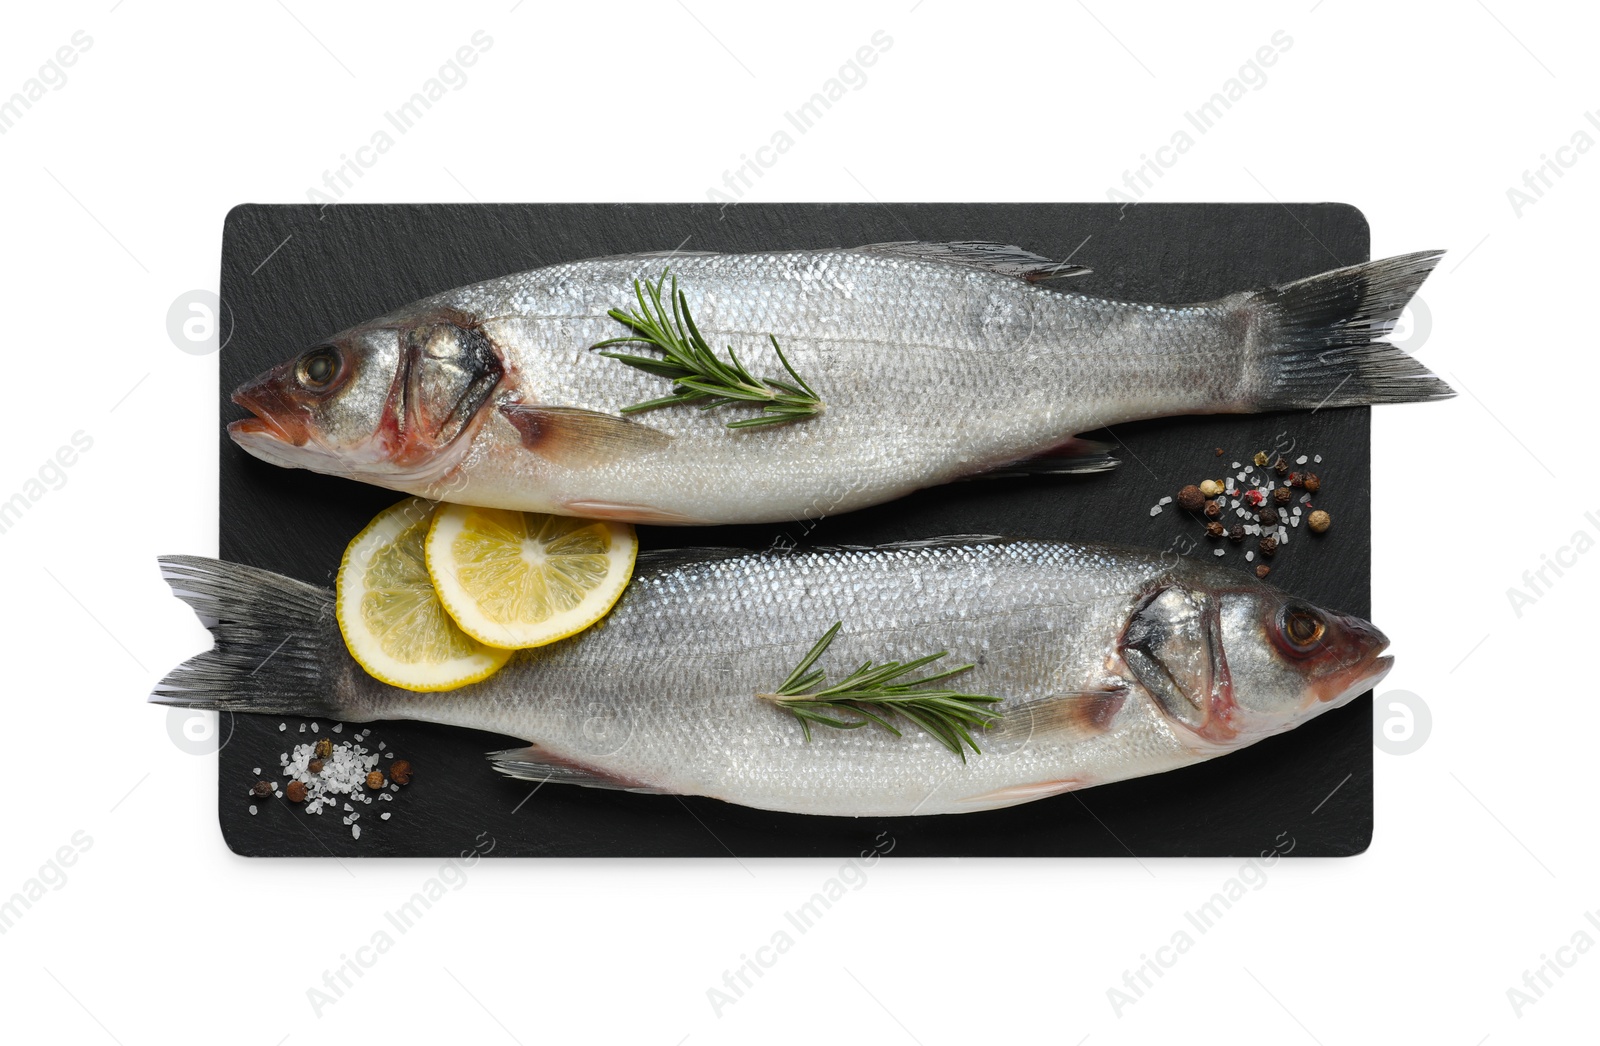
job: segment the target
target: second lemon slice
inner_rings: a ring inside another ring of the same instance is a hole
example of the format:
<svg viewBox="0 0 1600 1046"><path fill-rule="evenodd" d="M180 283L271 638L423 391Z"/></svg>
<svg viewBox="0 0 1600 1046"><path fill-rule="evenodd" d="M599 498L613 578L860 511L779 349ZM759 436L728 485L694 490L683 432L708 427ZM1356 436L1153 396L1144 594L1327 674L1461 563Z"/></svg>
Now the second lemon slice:
<svg viewBox="0 0 1600 1046"><path fill-rule="evenodd" d="M631 524L446 504L439 506L426 540L427 566L442 604L465 633L482 643L499 648L523 648L543 645L576 634L604 616L620 597L631 577L637 552L637 539Z"/></svg>

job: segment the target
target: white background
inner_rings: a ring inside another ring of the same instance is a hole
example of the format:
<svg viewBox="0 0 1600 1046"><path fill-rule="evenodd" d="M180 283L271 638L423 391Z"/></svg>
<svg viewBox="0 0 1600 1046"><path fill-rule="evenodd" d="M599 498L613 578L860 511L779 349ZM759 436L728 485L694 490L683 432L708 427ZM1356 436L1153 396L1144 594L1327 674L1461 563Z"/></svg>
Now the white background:
<svg viewBox="0 0 1600 1046"><path fill-rule="evenodd" d="M1432 1043L1570 1042L1593 1033L1600 953L1560 952L1574 963L1537 1002L1515 1011L1506 991L1584 928L1597 907L1592 662L1600 555L1585 555L1518 617L1506 592L1593 522L1594 235L1600 156L1566 152L1562 179L1519 213L1506 192L1573 138L1599 101L1591 24L1575 5L1323 3L1208 5L865 3L772 7L714 3L314 5L307 0L181 5L100 1L16 7L0 36L0 97L17 89L80 29L93 40L67 75L1 137L6 437L0 500L18 491L80 429L94 445L1 541L8 744L0 769L0 897L22 887L78 831L93 845L0 940L0 1016L5 1038L132 1043L429 1042L814 1042L832 1036L933 1045L1007 1034L1023 1042L1355 1042L1416 1037ZM1239 869L1239 861L885 861L736 1004L715 1014L706 994L838 868L834 861L483 862L335 1004L316 1012L306 994L432 874L438 862L245 861L226 852L215 824L214 759L180 752L144 696L163 671L205 646L206 637L157 576L158 552L215 552L216 358L178 351L164 321L175 297L216 284L222 216L240 201L296 202L480 28L494 40L464 86L448 95L345 195L349 201L698 201L880 29L893 40L867 78L775 163L747 200L1101 200L1282 29L1293 41L1265 77L1163 175L1148 201L1350 201L1371 220L1374 256L1442 246L1451 252L1423 290L1433 324L1419 355L1463 391L1455 401L1374 411L1375 618L1394 640L1399 664L1380 692L1413 691L1432 709L1433 732L1413 755L1377 754L1377 833L1357 859L1281 862L1138 1002L1116 1013L1106 993Z"/></svg>

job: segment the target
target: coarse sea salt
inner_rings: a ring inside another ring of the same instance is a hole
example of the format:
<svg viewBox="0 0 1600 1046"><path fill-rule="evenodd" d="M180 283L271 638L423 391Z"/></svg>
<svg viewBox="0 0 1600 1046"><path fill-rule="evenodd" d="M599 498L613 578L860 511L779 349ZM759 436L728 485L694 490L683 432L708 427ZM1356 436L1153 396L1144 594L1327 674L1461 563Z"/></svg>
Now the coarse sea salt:
<svg viewBox="0 0 1600 1046"><path fill-rule="evenodd" d="M1225 556L1226 550L1222 548L1216 548L1213 552L1214 556L1220 557Z"/></svg>
<svg viewBox="0 0 1600 1046"><path fill-rule="evenodd" d="M1306 455L1300 455L1296 460L1296 464L1303 464L1307 463L1308 459Z"/></svg>
<svg viewBox="0 0 1600 1046"><path fill-rule="evenodd" d="M1314 462L1319 464L1323 461L1323 457L1319 454L1314 456Z"/></svg>
<svg viewBox="0 0 1600 1046"><path fill-rule="evenodd" d="M296 745L291 751L279 755L283 771L290 781L298 781L306 790L305 812L309 815L319 814L325 809L338 807L343 799L344 812L351 813L354 809L349 800L370 804L371 800L365 793L366 775L377 767L380 758L377 752L368 750L351 740L333 745L331 752L321 759L321 770L317 774L310 771L310 763L317 758L314 745L305 743ZM352 814L351 820L360 815Z"/></svg>
<svg viewBox="0 0 1600 1046"><path fill-rule="evenodd" d="M250 815L257 815L257 806L253 804L248 807Z"/></svg>
<svg viewBox="0 0 1600 1046"><path fill-rule="evenodd" d="M388 820L391 816L389 812L385 811L380 814L380 818L383 820Z"/></svg>
<svg viewBox="0 0 1600 1046"><path fill-rule="evenodd" d="M1254 557L1254 551L1246 551L1245 556L1246 561L1253 561Z"/></svg>
<svg viewBox="0 0 1600 1046"><path fill-rule="evenodd" d="M1160 504L1151 507L1149 515L1153 517L1161 514L1163 510Z"/></svg>
<svg viewBox="0 0 1600 1046"><path fill-rule="evenodd" d="M1159 500L1158 504L1163 506L1168 504L1172 502L1173 498L1170 496L1164 496Z"/></svg>

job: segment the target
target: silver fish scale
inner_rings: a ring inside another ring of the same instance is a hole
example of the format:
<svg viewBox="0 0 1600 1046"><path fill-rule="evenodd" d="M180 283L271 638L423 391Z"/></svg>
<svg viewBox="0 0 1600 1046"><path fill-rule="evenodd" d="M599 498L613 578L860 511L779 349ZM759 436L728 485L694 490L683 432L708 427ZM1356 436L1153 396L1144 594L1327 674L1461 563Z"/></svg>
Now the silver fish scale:
<svg viewBox="0 0 1600 1046"><path fill-rule="evenodd" d="M756 376L785 378L767 337L770 333L827 406L818 418L752 431L728 430L725 423L755 409L671 407L635 417L677 438L666 449L573 469L523 449L516 429L496 416L483 425L450 487L457 499L492 506L552 509L580 500L643 506L669 518L759 521L844 511L1047 450L1081 431L1132 419L1198 410L1239 401L1241 351L1218 306L1167 307L1114 302L1037 287L1009 275L861 250L770 254L616 258L557 265L452 291L420 304L452 306L480 318L512 368L509 391L526 402L583 408L608 414L669 392L670 383L590 350L595 343L627 332L606 310L635 307L634 280L657 279L670 266L707 341L720 353L730 345Z"/></svg>
<svg viewBox="0 0 1600 1046"><path fill-rule="evenodd" d="M1105 686L1109 656L1142 589L1171 568L1156 556L1033 542L733 555L660 568L645 560L623 599L604 621L573 639L519 654L500 673L481 684L446 694L411 694L375 686L352 700L375 716L413 718L490 730L535 741L543 751L655 789L712 796L755 807L841 814L904 814L977 809L1020 801L1014 790L1096 783L1169 768L1194 758L1146 695L1133 690L1109 731L1085 733L1034 722L1019 706ZM947 648L946 664L977 663L957 681L964 691L1002 696L1003 726L976 735L983 754L960 759L914 726L898 739L874 726L847 731L815 726L807 743L795 718L756 695L773 690L836 619L845 627L818 664L836 682L864 661L906 661Z"/></svg>

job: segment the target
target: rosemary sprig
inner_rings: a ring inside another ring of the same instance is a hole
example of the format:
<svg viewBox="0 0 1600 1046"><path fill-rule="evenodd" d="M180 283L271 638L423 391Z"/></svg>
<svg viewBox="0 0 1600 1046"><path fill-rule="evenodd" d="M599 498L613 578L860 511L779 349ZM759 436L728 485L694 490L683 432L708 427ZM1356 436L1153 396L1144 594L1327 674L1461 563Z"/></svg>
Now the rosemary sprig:
<svg viewBox="0 0 1600 1046"><path fill-rule="evenodd" d="M970 663L910 680L904 677L946 656L945 650L908 662L865 663L843 681L817 689L825 680L825 671L812 668L841 630L842 622L836 622L773 693L759 695L792 713L801 723L805 740L811 740L810 723L852 730L873 722L898 737L903 735L889 720L897 715L919 726L966 762L964 746L981 755L968 727L987 729L1000 719L998 714L985 707L1001 701L998 697L965 693L948 689L919 689L927 684L958 675L975 667ZM842 712L861 717L848 720L836 718Z"/></svg>
<svg viewBox="0 0 1600 1046"><path fill-rule="evenodd" d="M729 362L720 361L701 334L691 317L686 298L668 269L659 281L635 281L638 311L610 310L608 315L633 330L633 335L600 341L593 348L635 344L647 345L663 353L661 358L617 352L602 352L605 356L674 381L673 394L624 407L624 414L683 404L697 404L703 411L733 403L761 404L761 414L727 423L729 428L750 428L790 422L818 415L825 409L822 400L789 363L774 335L768 334L774 351L792 381L754 378L729 346L726 350ZM662 287L671 276L670 315L662 299Z"/></svg>

